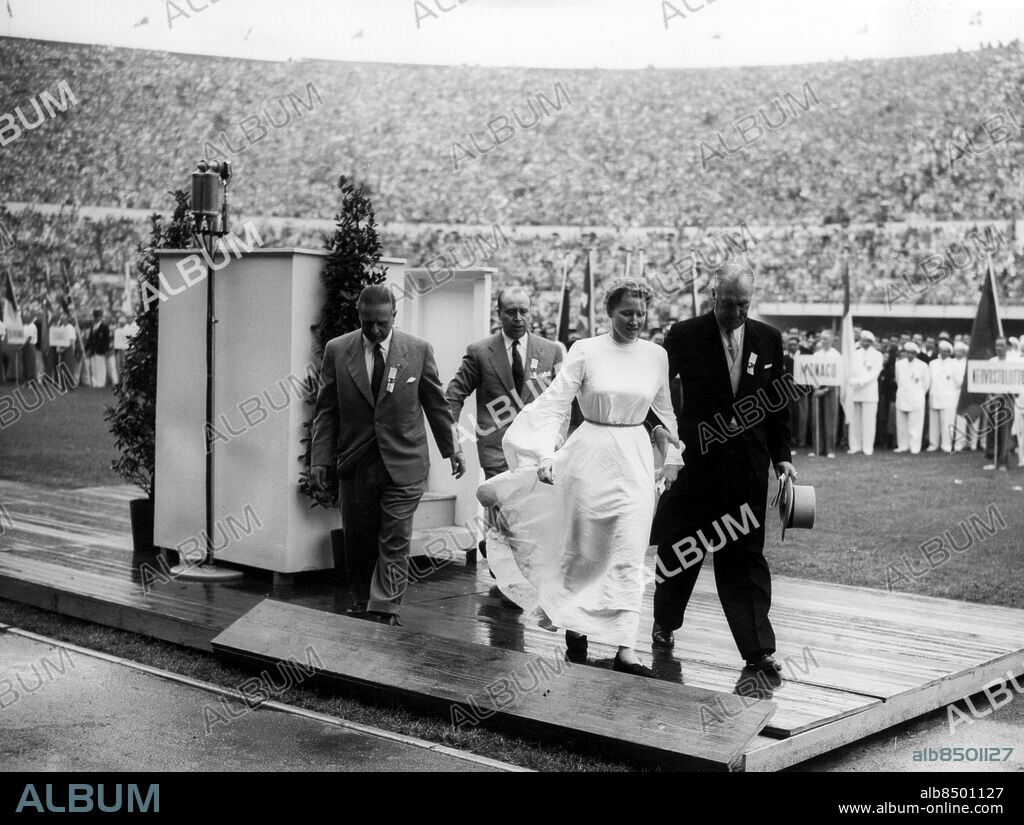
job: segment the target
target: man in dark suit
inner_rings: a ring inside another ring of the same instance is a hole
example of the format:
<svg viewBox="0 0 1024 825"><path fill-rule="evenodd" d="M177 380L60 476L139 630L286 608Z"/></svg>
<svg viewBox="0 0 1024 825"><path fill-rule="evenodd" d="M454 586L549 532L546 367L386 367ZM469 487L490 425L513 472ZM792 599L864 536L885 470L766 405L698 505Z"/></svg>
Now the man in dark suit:
<svg viewBox="0 0 1024 825"><path fill-rule="evenodd" d="M674 468L665 470L670 487L660 500L651 536L658 545L653 641L656 648L671 649L706 553L713 552L716 585L734 640L748 667L764 670L779 670L772 655L777 647L768 615L771 601L770 572L763 554L769 471L797 479L791 458L788 398L794 393L785 376L781 335L775 328L747 318L753 289L753 275L739 264L727 262L713 271L712 312L674 325L666 337L670 377L680 376L683 401L678 433L685 446L684 465L673 482Z"/></svg>
<svg viewBox="0 0 1024 825"><path fill-rule="evenodd" d="M443 393L432 348L426 341L393 329L396 310L392 293L385 284L365 287L357 300L361 329L330 340L325 348L321 370L321 383L314 409L311 470L312 483L325 488L329 463L336 462L340 485L340 504L345 535L346 574L356 602L349 612L391 625L400 625L398 614L408 576L409 550L414 513L423 494L429 468L424 413L442 456L451 459L452 474L459 478L465 473L464 458L456 443L454 423Z"/></svg>
<svg viewBox="0 0 1024 825"><path fill-rule="evenodd" d="M516 286L504 290L498 295L497 304L501 330L495 334L469 345L459 369L447 388L445 395L451 409L453 419L458 423L466 400L470 394L476 392L476 416L472 422L480 463L488 479L508 469L502 447L503 436L519 411L543 392L559 369L562 361L562 349L558 344L528 332L531 309L530 297L524 288Z"/></svg>
<svg viewBox="0 0 1024 825"><path fill-rule="evenodd" d="M107 385L107 358L110 352L111 344L111 331L104 318L104 313L102 309L94 309L93 314L93 325L85 341L86 354L90 362L91 386L102 388Z"/></svg>

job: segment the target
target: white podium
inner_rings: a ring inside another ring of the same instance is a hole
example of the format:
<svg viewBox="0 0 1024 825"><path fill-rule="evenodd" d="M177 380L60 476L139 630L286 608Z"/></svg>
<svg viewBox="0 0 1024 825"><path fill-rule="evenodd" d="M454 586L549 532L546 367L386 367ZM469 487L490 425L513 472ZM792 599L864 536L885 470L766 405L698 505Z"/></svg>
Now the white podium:
<svg viewBox="0 0 1024 825"><path fill-rule="evenodd" d="M312 406L303 402L301 390L310 369L320 365L312 359L313 331L324 299L320 275L326 253L312 250L263 248L245 252L214 273L216 315L214 417L214 559L285 574L333 567L329 531L343 526L338 509L313 508L298 488L304 423L311 418ZM205 547L205 497L206 279L186 283L177 265L196 250L163 250L159 252L161 275L175 293L160 301L157 398L154 544L172 549ZM406 270L404 259L383 259L390 283L399 288L397 327L433 343L443 386L451 380L468 343L489 333L492 270L466 270L433 289L425 270ZM431 462L428 491L416 515L413 555L469 549L478 508L474 493L480 476L474 442L462 443L471 469L456 483L429 435Z"/></svg>

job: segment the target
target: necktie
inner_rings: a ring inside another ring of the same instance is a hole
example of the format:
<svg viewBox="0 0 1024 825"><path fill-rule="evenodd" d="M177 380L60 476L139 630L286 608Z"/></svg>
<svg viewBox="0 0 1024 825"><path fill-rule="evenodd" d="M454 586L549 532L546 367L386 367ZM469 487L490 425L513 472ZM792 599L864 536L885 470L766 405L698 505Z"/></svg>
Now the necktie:
<svg viewBox="0 0 1024 825"><path fill-rule="evenodd" d="M730 363L734 363L736 359L737 355L736 353L735 330L728 330L727 333L728 350L730 359Z"/></svg>
<svg viewBox="0 0 1024 825"><path fill-rule="evenodd" d="M373 370L371 380L371 390L374 401L378 397L385 369L385 364L383 356L382 346L379 343L374 345L374 353Z"/></svg>
<svg viewBox="0 0 1024 825"><path fill-rule="evenodd" d="M518 350L519 340L517 339L512 341L512 372L514 385L517 393L520 397L522 396L524 381L524 375L523 364Z"/></svg>

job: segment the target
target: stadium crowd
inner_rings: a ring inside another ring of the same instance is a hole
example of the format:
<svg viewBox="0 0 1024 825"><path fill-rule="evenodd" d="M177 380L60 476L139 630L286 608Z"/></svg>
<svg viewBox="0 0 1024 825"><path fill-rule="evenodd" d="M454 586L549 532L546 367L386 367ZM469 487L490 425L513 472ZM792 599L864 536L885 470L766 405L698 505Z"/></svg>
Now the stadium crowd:
<svg viewBox="0 0 1024 825"><path fill-rule="evenodd" d="M183 179L198 158L218 152L235 162L234 206L244 213L329 218L339 172L368 184L381 221L511 225L706 226L750 224L1015 219L1022 194L1021 174L1012 161L1022 149L1024 50L1019 42L970 52L922 57L728 69L613 71L387 65L313 61L265 62L6 38L0 59L6 101L31 117L31 102L63 80L78 101L29 131L14 116L4 131L0 170L9 196L28 201L163 209L169 180ZM702 163L702 146L742 146L738 156ZM748 116L784 125L742 133Z"/></svg>

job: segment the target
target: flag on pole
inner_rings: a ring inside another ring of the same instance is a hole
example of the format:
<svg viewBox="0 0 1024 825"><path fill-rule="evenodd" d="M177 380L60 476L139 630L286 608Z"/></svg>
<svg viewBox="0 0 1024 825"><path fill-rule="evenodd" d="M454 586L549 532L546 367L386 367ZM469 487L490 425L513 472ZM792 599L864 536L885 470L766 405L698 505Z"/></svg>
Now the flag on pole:
<svg viewBox="0 0 1024 825"><path fill-rule="evenodd" d="M853 354L856 344L854 340L852 315L850 303L850 273L848 260L844 251L842 258L842 274L844 295L843 308L843 315L840 336L840 350L842 362L842 369L843 383L839 388L839 397L847 422L852 416L852 405L848 408L848 379L851 374Z"/></svg>
<svg viewBox="0 0 1024 825"><path fill-rule="evenodd" d="M8 345L19 345L24 342L24 333L17 300L15 295L13 283L9 270L6 270L5 275L4 291L2 296L3 310L3 321L8 335Z"/></svg>
<svg viewBox="0 0 1024 825"><path fill-rule="evenodd" d="M66 312L71 321L75 334L73 349L81 358L85 358L85 344L81 328L78 322L71 280L70 267L62 263L61 269L64 287L64 292L62 301Z"/></svg>
<svg viewBox="0 0 1024 825"><path fill-rule="evenodd" d="M697 282L700 276L700 265L699 261L695 261L693 271L693 275L690 281L691 294L693 310L693 317L697 317L699 310L698 299Z"/></svg>
<svg viewBox="0 0 1024 825"><path fill-rule="evenodd" d="M45 290L42 301L42 307L41 326L38 332L38 341L41 354L45 359L49 354L50 301L49 297L50 277L50 270L49 263L45 263Z"/></svg>
<svg viewBox="0 0 1024 825"><path fill-rule="evenodd" d="M588 248L586 252L583 286L583 294L581 308L581 313L586 322L587 333L585 337L591 337L596 334L594 297L595 293L591 260L591 252Z"/></svg>
<svg viewBox="0 0 1024 825"><path fill-rule="evenodd" d="M995 357L995 338L1003 337L1003 333L998 302L998 290L991 255L988 255L986 273L977 312L971 330L968 360L981 360ZM986 395L981 393L969 393L966 379L962 386L957 409L957 415L966 415L976 419L981 416L981 405L986 399Z"/></svg>
<svg viewBox="0 0 1024 825"><path fill-rule="evenodd" d="M569 330L571 313L570 312L571 301L570 290L568 279L568 268L563 261L562 274L562 284L559 308L556 340L560 343L568 350L569 344L570 328Z"/></svg>
<svg viewBox="0 0 1024 825"><path fill-rule="evenodd" d="M124 291L121 310L129 320L136 314L132 303L131 276L130 264L126 261L125 264L125 272Z"/></svg>

